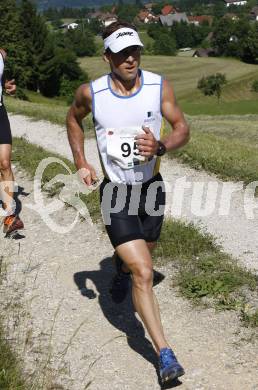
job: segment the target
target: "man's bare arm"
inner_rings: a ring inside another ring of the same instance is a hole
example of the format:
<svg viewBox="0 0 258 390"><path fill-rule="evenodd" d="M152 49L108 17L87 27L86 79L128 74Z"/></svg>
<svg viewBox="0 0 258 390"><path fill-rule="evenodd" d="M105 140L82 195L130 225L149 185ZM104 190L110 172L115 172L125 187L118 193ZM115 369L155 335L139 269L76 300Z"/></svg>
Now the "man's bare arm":
<svg viewBox="0 0 258 390"><path fill-rule="evenodd" d="M175 150L180 147L187 143L189 139L189 127L186 122L183 114L181 110L177 104L172 88L165 79L163 83L162 100L162 114L172 127L172 131L166 136L161 139L165 146L168 151ZM135 137L137 146L139 150L139 154L143 156L152 156L156 154L158 150L159 146L158 142L149 128L144 126L143 129L145 133L139 135Z"/></svg>
<svg viewBox="0 0 258 390"><path fill-rule="evenodd" d="M162 113L164 118L168 121L172 128L171 133L163 138L162 137L162 141L166 147L167 151L175 150L184 145L189 141L190 136L189 127L180 108L177 104L172 87L167 80L163 81L162 106Z"/></svg>
<svg viewBox="0 0 258 390"><path fill-rule="evenodd" d="M84 135L82 123L83 118L91 112L92 108L92 100L91 96L90 87L86 84L82 84L76 92L74 101L68 112L66 121L68 138L72 151L75 165L78 170L83 168L87 170L88 174L84 179L87 185L91 185L95 181L97 180L96 174L94 169L87 161L85 157L84 148Z"/></svg>
<svg viewBox="0 0 258 390"><path fill-rule="evenodd" d="M0 48L0 54L2 55L4 62L6 59L7 55L6 51L2 48Z"/></svg>

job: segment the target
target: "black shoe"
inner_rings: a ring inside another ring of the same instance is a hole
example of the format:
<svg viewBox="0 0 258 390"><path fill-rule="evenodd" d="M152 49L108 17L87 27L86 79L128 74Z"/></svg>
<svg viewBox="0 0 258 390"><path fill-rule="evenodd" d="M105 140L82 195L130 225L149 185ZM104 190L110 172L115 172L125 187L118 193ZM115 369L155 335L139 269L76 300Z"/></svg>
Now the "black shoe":
<svg viewBox="0 0 258 390"><path fill-rule="evenodd" d="M129 273L123 272L122 268L123 262L119 257L118 255L114 254L113 259L114 260L116 269L116 273L113 278L111 283L110 292L112 299L115 303L120 303L124 301L126 297L129 290L131 278Z"/></svg>

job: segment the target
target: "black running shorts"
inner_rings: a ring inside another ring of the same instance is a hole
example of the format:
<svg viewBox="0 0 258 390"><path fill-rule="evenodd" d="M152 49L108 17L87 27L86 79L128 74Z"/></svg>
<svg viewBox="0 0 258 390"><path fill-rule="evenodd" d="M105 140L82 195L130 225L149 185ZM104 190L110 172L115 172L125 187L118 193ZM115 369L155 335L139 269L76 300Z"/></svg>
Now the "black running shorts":
<svg viewBox="0 0 258 390"><path fill-rule="evenodd" d="M0 105L0 144L12 144L12 138L10 125L6 110L3 104L1 107Z"/></svg>
<svg viewBox="0 0 258 390"><path fill-rule="evenodd" d="M158 174L147 182L140 185L131 185L111 183L108 179L104 179L100 186L100 198L102 214L107 232L111 242L114 248L126 242L138 239L143 239L147 242L154 242L159 238L164 217L165 199L165 190L162 175Z"/></svg>

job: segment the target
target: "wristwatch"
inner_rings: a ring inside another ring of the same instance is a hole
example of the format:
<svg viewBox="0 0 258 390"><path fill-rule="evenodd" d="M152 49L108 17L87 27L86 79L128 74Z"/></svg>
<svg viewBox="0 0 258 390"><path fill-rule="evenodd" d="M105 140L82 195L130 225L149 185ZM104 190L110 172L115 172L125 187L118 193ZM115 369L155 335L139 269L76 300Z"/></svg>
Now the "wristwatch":
<svg viewBox="0 0 258 390"><path fill-rule="evenodd" d="M156 155L160 157L161 156L162 156L166 153L167 149L166 151L166 147L161 141L157 141L159 146L158 147L156 154Z"/></svg>

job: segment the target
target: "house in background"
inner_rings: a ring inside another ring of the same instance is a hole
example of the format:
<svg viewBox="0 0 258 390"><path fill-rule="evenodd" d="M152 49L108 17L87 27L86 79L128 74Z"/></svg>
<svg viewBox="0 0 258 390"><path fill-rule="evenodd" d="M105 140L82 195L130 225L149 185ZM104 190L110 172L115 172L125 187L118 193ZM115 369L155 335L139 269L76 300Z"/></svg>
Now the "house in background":
<svg viewBox="0 0 258 390"><path fill-rule="evenodd" d="M235 21L239 20L239 16L233 13L227 13L222 17L224 18L228 18L234 21Z"/></svg>
<svg viewBox="0 0 258 390"><path fill-rule="evenodd" d="M98 12L91 13L90 16L91 19L98 19L102 23L104 27L106 27L112 23L117 21L118 18L117 17L114 13L110 12L105 13L100 11L96 11Z"/></svg>
<svg viewBox="0 0 258 390"><path fill-rule="evenodd" d="M176 12L176 9L171 5L166 5L162 8L161 13L164 16L168 16L166 15L172 14Z"/></svg>
<svg viewBox="0 0 258 390"><path fill-rule="evenodd" d="M198 26L205 22L206 22L210 25L212 24L213 18L212 16L208 15L202 15L198 16L188 16L188 20L190 24L194 24L194 25Z"/></svg>
<svg viewBox="0 0 258 390"><path fill-rule="evenodd" d="M67 25L67 29L70 30L74 30L78 28L79 24L74 22L75 23L71 23Z"/></svg>
<svg viewBox="0 0 258 390"><path fill-rule="evenodd" d="M147 24L147 23L156 22L159 20L159 17L154 15L153 13L146 9L144 9L139 12L136 18L141 22Z"/></svg>
<svg viewBox="0 0 258 390"><path fill-rule="evenodd" d="M102 22L104 26L105 27L106 27L113 23L114 22L116 22L118 18L117 17L116 15L107 15L102 18Z"/></svg>
<svg viewBox="0 0 258 390"><path fill-rule="evenodd" d="M72 23L65 23L60 26L59 25L59 29L74 30L78 28L79 24L78 24L74 22Z"/></svg>
<svg viewBox="0 0 258 390"><path fill-rule="evenodd" d="M166 26L171 27L174 23L179 22L177 23L184 22L189 23L186 13L173 13L175 14L170 14L163 16L165 15L160 15L159 19L161 24L164 26Z"/></svg>
<svg viewBox="0 0 258 390"><path fill-rule="evenodd" d="M258 6L255 6L255 8L254 6L250 12L250 17L253 21L254 20L258 21Z"/></svg>
<svg viewBox="0 0 258 390"><path fill-rule="evenodd" d="M247 4L247 0L224 0L225 3L227 7L231 6L232 5L238 6L242 6Z"/></svg>
<svg viewBox="0 0 258 390"><path fill-rule="evenodd" d="M203 49L205 48L200 48L194 51L196 52L193 53L193 57L205 57L216 56L217 52L215 49L211 48Z"/></svg>

